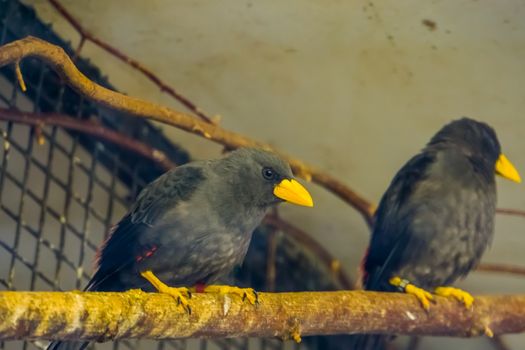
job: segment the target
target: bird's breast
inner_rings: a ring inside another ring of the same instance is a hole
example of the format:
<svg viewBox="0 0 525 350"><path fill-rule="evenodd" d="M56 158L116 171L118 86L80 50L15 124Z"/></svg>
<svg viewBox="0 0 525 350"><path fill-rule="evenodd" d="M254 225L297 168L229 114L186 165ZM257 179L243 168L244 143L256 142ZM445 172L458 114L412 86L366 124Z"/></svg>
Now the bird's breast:
<svg viewBox="0 0 525 350"><path fill-rule="evenodd" d="M441 193L440 197L429 198L426 202L421 203L412 219L411 232L404 255L405 255L401 268L401 273L423 285L435 287L436 285L453 283L457 278L465 275L477 265L493 236L494 224L495 202L494 193L488 192L482 189L458 189L447 193Z"/></svg>

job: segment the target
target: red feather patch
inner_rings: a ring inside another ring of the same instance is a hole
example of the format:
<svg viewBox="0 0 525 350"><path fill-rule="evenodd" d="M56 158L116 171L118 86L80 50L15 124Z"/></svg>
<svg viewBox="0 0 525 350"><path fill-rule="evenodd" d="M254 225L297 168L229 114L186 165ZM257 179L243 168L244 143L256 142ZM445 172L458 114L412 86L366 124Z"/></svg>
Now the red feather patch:
<svg viewBox="0 0 525 350"><path fill-rule="evenodd" d="M157 251L158 247L159 246L153 245L149 248L150 249L145 250L142 254L135 257L136 262L139 262L145 259L150 257Z"/></svg>

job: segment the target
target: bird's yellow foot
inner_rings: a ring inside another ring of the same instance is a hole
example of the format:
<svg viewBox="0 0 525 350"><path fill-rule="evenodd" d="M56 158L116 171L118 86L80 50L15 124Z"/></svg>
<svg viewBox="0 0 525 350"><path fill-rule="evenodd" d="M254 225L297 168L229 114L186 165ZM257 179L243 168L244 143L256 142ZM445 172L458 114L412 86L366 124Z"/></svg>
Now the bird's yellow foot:
<svg viewBox="0 0 525 350"><path fill-rule="evenodd" d="M250 288L241 288L233 286L221 285L210 285L205 287L203 291L206 293L230 294L240 295L243 301L247 300L253 305L258 304L258 294L254 289Z"/></svg>
<svg viewBox="0 0 525 350"><path fill-rule="evenodd" d="M437 287L434 292L437 295L445 297L452 297L463 303L468 310L472 305L474 300L473 296L469 293L458 288L452 287Z"/></svg>
<svg viewBox="0 0 525 350"><path fill-rule="evenodd" d="M143 277L151 283L159 293L167 294L173 297L182 308L189 314L191 314L191 308L188 301L191 297L191 293L188 288L184 287L170 287L161 281L154 275L152 271L148 270L149 271L141 272L141 276Z"/></svg>
<svg viewBox="0 0 525 350"><path fill-rule="evenodd" d="M397 277L392 277L389 281L390 284L398 288L402 291L408 294L414 295L419 301L424 309L428 310L430 306L430 301L433 301L433 297L431 293L410 283L409 281L396 276Z"/></svg>

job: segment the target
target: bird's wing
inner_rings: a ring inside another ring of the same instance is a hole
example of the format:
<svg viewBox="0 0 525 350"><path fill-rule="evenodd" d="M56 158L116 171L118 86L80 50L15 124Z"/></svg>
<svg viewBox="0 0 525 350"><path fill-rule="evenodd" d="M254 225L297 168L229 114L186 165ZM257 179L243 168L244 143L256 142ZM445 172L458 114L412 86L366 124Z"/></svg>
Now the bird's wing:
<svg viewBox="0 0 525 350"><path fill-rule="evenodd" d="M177 168L163 175L146 187L139 195L135 203L130 212L130 219L133 224L139 224L154 225L156 220L164 215L169 210L173 209L179 202L188 200L204 179L204 173L202 167L190 165L186 165Z"/></svg>
<svg viewBox="0 0 525 350"><path fill-rule="evenodd" d="M434 155L428 152L424 152L415 156L404 165L396 175L382 198L376 214L376 219L369 247L364 263L364 284L367 289L379 289L378 283L383 282L383 272L396 265L403 253L410 235L410 223L414 208L407 204L420 182L425 178L429 167L435 159Z"/></svg>
<svg viewBox="0 0 525 350"><path fill-rule="evenodd" d="M157 223L167 212L172 210L180 203L188 200L205 178L202 167L191 165L185 165L168 172L160 177L143 189L129 213L114 226L107 239L102 246L97 258L98 269L85 290L97 290L98 286L117 272L133 263L136 259L136 255L142 253L136 250L144 249L138 243L139 236L154 230Z"/></svg>

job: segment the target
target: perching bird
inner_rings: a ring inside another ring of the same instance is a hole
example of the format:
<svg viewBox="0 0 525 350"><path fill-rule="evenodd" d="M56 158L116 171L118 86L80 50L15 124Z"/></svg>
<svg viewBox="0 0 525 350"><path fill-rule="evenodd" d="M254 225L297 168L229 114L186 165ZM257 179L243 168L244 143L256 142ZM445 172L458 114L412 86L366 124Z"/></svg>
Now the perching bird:
<svg viewBox="0 0 525 350"><path fill-rule="evenodd" d="M191 312L187 298L191 296L187 287L197 286L200 291L238 294L252 303L257 302L257 294L250 288L243 289L235 287L208 285L229 274L236 265L242 263L251 239L252 232L260 223L269 208L283 201L305 206L313 206L312 198L305 188L294 179L289 165L273 153L253 148L246 148L236 150L217 160L194 162L178 167L160 177L143 189L130 211L113 229L108 239L103 245L98 258L98 269L87 286L86 291L123 291L134 288L140 288L146 291L156 291L172 295L186 311ZM88 343L70 342L53 342L47 349L83 349Z"/></svg>
<svg viewBox="0 0 525 350"><path fill-rule="evenodd" d="M384 291L402 291L416 296L424 308L428 309L433 298L432 294L455 298L469 308L474 300L469 293L449 286L476 267L493 237L496 200L495 173L515 182L521 182L518 172L502 153L495 131L487 124L467 118L463 118L445 125L430 141L422 151L407 162L396 175L382 198L377 211L369 248L363 260L363 285L365 290ZM379 348L381 338L377 336L360 336L354 349L368 349Z"/></svg>

